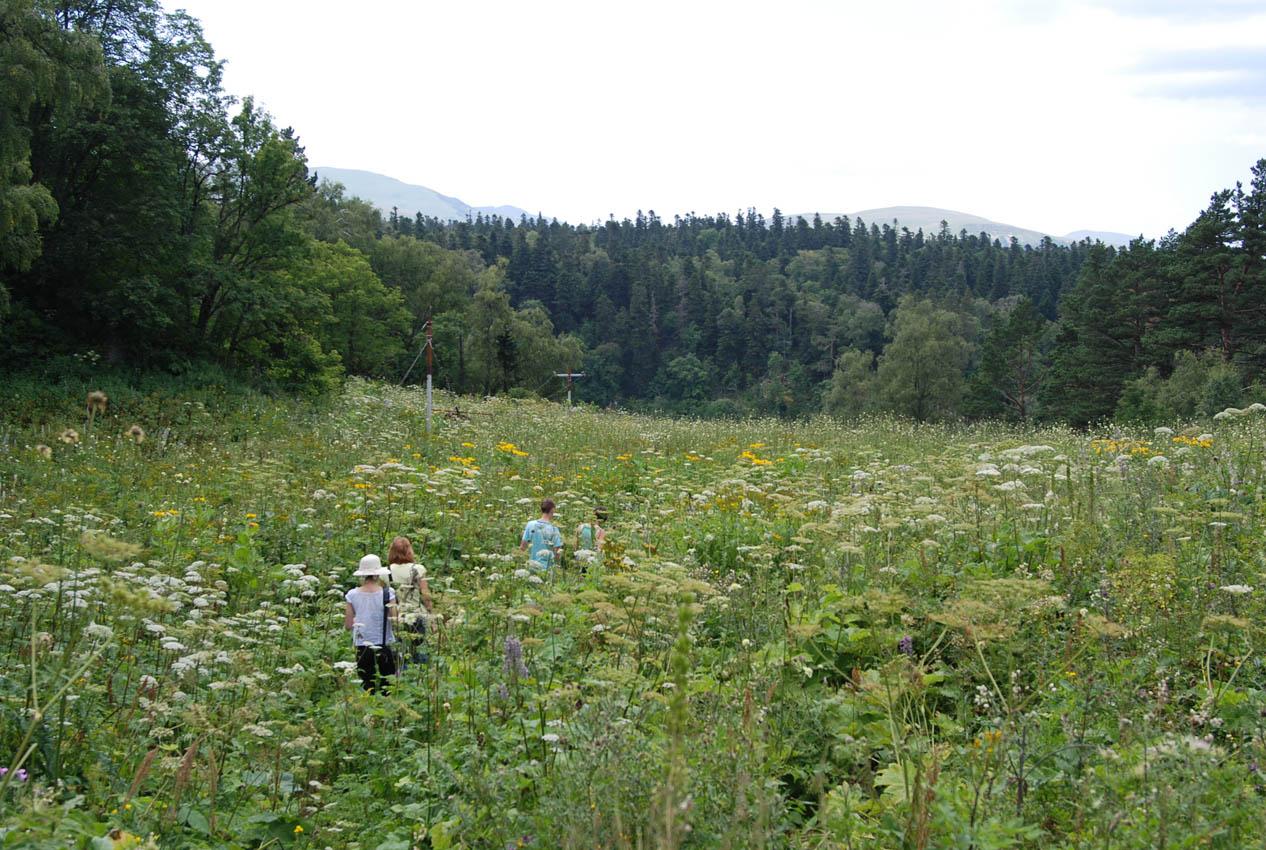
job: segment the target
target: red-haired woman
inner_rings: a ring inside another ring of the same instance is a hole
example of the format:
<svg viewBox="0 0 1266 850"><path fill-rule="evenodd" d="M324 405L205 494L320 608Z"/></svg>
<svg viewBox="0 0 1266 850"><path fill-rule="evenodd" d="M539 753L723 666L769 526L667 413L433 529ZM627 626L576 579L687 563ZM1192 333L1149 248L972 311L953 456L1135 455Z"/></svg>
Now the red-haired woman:
<svg viewBox="0 0 1266 850"><path fill-rule="evenodd" d="M412 661L422 661L421 651L416 647L423 641L426 630L426 618L432 611L432 602L426 578L426 570L424 566L417 564L411 541L404 536L396 536L390 546L387 559L392 584L397 588L399 620L406 643L413 644L409 656Z"/></svg>

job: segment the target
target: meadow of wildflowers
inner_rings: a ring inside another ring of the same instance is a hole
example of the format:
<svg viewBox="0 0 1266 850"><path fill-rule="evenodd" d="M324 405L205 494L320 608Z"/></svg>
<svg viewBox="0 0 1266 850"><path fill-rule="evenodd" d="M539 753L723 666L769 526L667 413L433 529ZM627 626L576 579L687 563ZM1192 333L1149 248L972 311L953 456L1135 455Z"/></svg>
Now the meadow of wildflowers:
<svg viewBox="0 0 1266 850"><path fill-rule="evenodd" d="M1256 406L1153 431L924 426L898 420L709 422L650 418L519 400L445 400L431 437L418 391L352 381L340 396L314 405L218 391L143 395L111 386L107 405L79 393L8 409L0 429L0 847L615 848L670 847L1245 847L1266 842L1266 671L1263 660L1266 410ZM403 533L412 539L435 602L422 662L407 667L387 696L361 691L341 605L358 560ZM517 537L544 495L555 499L568 550L552 573L529 569ZM610 511L604 552L574 552L574 528L601 504Z"/></svg>

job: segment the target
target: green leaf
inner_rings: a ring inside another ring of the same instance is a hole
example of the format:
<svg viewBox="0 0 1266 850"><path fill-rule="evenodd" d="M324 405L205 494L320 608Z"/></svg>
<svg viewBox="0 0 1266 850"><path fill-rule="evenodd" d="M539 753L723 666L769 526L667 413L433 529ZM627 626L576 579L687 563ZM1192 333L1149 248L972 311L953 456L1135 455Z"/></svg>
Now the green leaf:
<svg viewBox="0 0 1266 850"><path fill-rule="evenodd" d="M452 846L453 834L458 824L457 819L447 821L443 821L432 826L430 830L430 834L432 850L449 850Z"/></svg>
<svg viewBox="0 0 1266 850"><path fill-rule="evenodd" d="M190 828L200 833L209 835L211 831L209 822L206 816L202 814L199 810L191 808L185 808L181 813L181 820Z"/></svg>
<svg viewBox="0 0 1266 850"><path fill-rule="evenodd" d="M865 640L871 636L871 630L863 628L849 628L846 633L849 643L856 643Z"/></svg>
<svg viewBox="0 0 1266 850"><path fill-rule="evenodd" d="M411 850L412 846L411 837L408 832L398 831L394 831L384 840L377 845L375 850Z"/></svg>
<svg viewBox="0 0 1266 850"><path fill-rule="evenodd" d="M907 766L904 771L901 765L897 763L891 763L875 777L874 784L885 788L884 794L892 796L893 801L900 804L906 802L906 789L907 781L913 781L913 770Z"/></svg>

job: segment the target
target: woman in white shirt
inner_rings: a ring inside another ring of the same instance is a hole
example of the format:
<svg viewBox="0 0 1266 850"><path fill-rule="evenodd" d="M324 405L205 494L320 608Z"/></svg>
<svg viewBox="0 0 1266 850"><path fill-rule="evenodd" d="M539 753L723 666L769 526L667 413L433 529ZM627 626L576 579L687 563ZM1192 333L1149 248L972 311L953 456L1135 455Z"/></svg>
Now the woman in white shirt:
<svg viewBox="0 0 1266 850"><path fill-rule="evenodd" d="M393 628L395 593L386 585L384 577L390 571L383 567L377 555L367 554L360 560L358 569L353 575L362 578L362 585L346 592L345 629L352 631L357 667L364 689L371 692L387 691L388 677L396 673L395 655L391 645L396 641Z"/></svg>

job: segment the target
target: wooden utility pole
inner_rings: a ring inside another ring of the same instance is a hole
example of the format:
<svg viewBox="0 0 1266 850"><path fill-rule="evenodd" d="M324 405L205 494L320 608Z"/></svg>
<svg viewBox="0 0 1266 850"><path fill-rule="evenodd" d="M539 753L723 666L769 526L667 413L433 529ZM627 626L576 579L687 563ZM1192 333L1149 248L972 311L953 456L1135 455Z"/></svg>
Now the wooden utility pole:
<svg viewBox="0 0 1266 850"><path fill-rule="evenodd" d="M572 384L573 378L584 377L585 372L572 372L570 365L567 372L563 373L553 373L557 377L567 377L567 395L569 408L572 404Z"/></svg>

